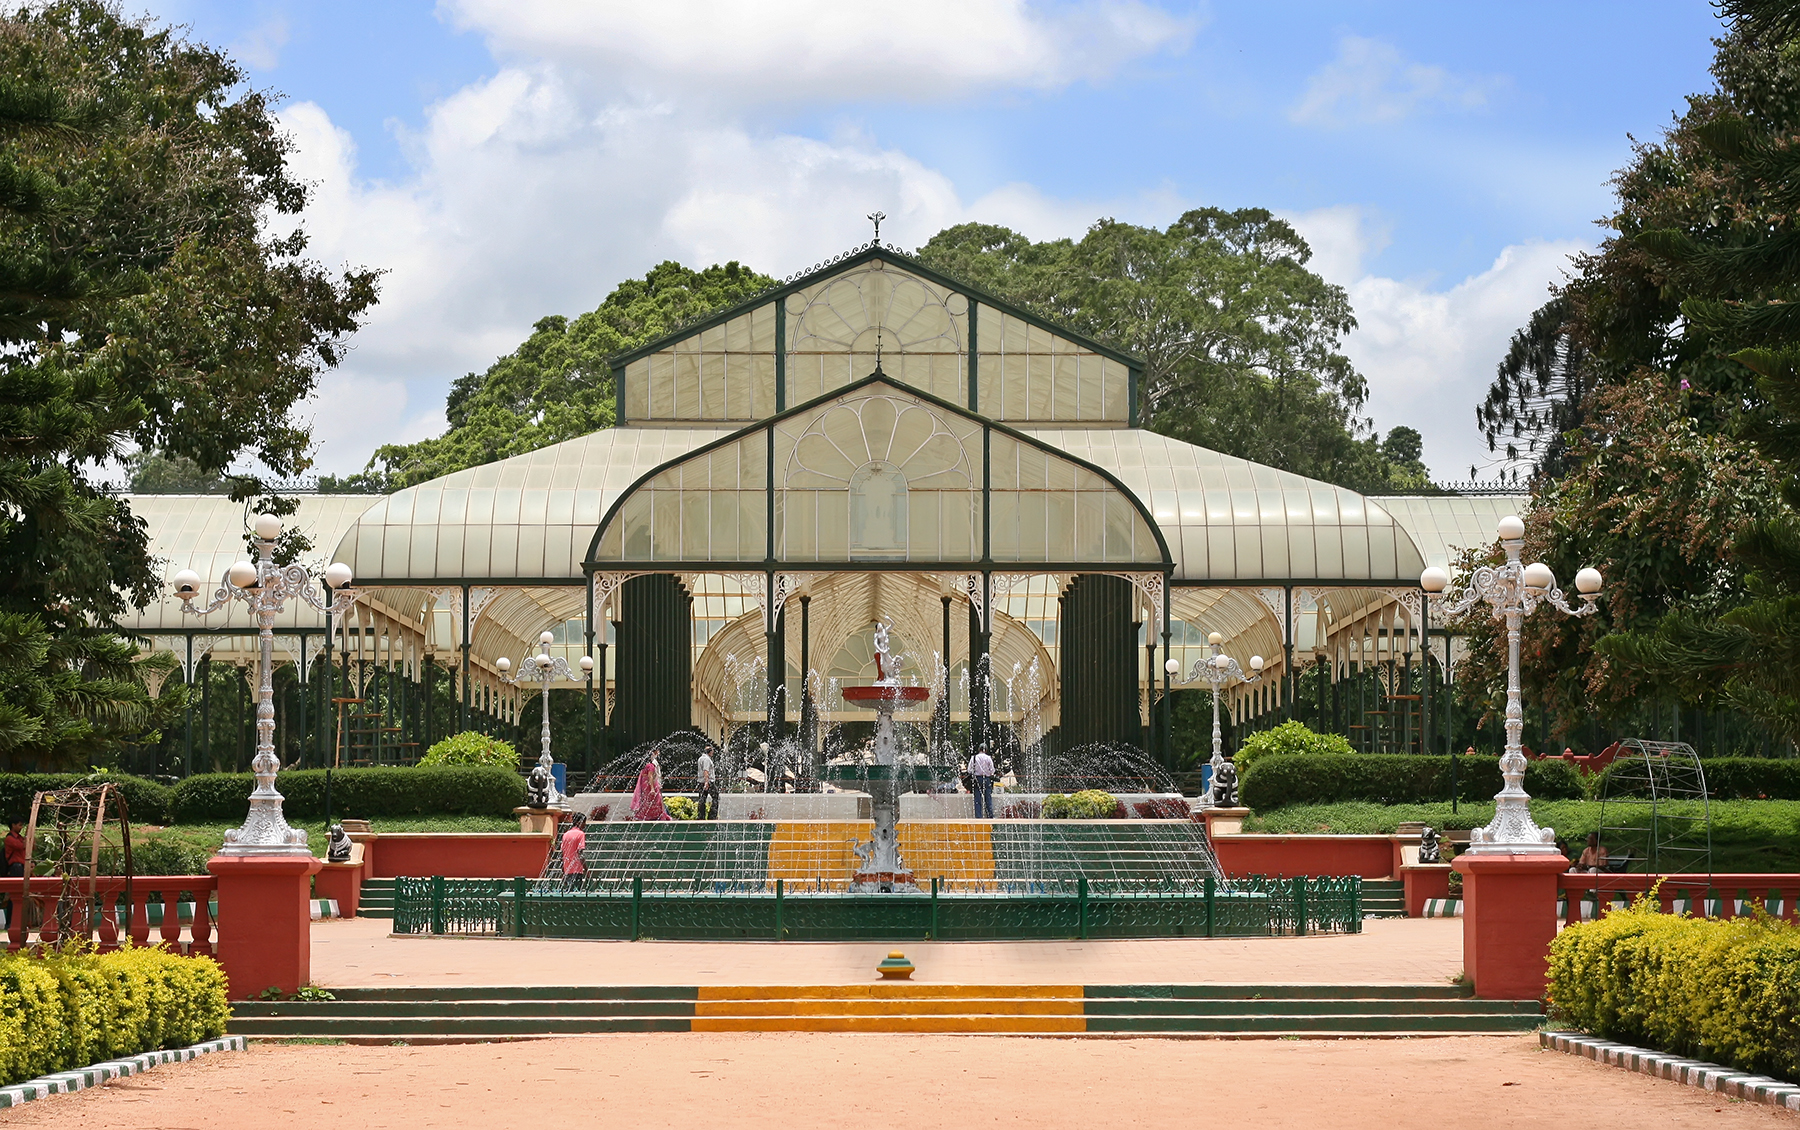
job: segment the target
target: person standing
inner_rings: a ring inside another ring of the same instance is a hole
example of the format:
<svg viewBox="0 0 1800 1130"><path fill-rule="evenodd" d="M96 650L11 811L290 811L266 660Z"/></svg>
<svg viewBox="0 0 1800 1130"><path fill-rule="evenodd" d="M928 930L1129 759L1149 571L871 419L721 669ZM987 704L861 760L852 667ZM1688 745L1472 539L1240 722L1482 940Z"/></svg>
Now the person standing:
<svg viewBox="0 0 1800 1130"><path fill-rule="evenodd" d="M698 804L698 819L717 819L719 806L719 791L716 783L714 762L709 753L703 750L698 759L697 766L698 788L697 800ZM709 816L708 801L710 796L711 807Z"/></svg>
<svg viewBox="0 0 1800 1130"><path fill-rule="evenodd" d="M633 793L631 819L641 821L667 821L671 819L664 804L662 790L662 778L659 760L659 747L654 747L640 770Z"/></svg>
<svg viewBox="0 0 1800 1130"><path fill-rule="evenodd" d="M13 821L4 840L3 869L0 873L9 878L23 877L25 873L26 851L25 841L21 833L21 822Z"/></svg>
<svg viewBox="0 0 1800 1130"><path fill-rule="evenodd" d="M975 819L993 819L992 793L995 770L994 763L984 744L977 747L977 751L968 764L973 783Z"/></svg>
<svg viewBox="0 0 1800 1130"><path fill-rule="evenodd" d="M584 853L586 844L585 817L578 812L571 816L569 828L563 833L560 843L562 862L562 885L565 890L581 887L585 881Z"/></svg>

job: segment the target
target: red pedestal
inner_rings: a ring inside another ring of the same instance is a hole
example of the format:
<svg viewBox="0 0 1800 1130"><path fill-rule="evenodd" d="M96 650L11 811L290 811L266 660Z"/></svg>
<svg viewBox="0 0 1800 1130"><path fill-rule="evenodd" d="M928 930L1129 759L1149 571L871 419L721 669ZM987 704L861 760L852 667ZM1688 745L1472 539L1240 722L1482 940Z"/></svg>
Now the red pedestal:
<svg viewBox="0 0 1800 1130"><path fill-rule="evenodd" d="M215 877L219 908L218 940L215 953L228 978L231 998L250 998L273 986L288 994L310 981L310 915L307 903L311 893L311 877L322 869L321 860L309 857L236 857L219 855L209 860L208 871Z"/></svg>
<svg viewBox="0 0 1800 1130"><path fill-rule="evenodd" d="M337 900L339 918L356 918L365 869L365 865L359 862L342 864L324 863L314 883L316 898Z"/></svg>
<svg viewBox="0 0 1800 1130"><path fill-rule="evenodd" d="M1407 864L1398 869L1403 882L1405 912L1408 917L1420 917L1423 913L1425 902L1430 899L1447 899L1449 895L1449 880L1452 864Z"/></svg>
<svg viewBox="0 0 1800 1130"><path fill-rule="evenodd" d="M1556 933L1557 879L1570 865L1559 853L1526 854L1460 855L1451 865L1463 878L1463 921L1465 972L1474 982L1475 996L1486 999L1542 999L1545 991L1548 948Z"/></svg>

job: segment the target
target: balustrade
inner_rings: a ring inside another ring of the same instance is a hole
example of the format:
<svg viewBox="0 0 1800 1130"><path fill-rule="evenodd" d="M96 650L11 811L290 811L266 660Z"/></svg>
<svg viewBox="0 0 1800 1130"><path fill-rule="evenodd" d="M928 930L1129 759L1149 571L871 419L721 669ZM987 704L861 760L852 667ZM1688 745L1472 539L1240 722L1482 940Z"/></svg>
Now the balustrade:
<svg viewBox="0 0 1800 1130"><path fill-rule="evenodd" d="M90 894L87 881L78 881L60 917L63 887L61 879L33 878L28 901L21 878L0 879L0 902L7 910L7 949L13 952L32 945L55 945L66 930L92 939L101 953L119 948L122 922L133 945L165 944L180 954L211 956L214 952L214 878L210 875L135 877L130 884L130 906L125 908L126 882L121 876L97 879Z"/></svg>

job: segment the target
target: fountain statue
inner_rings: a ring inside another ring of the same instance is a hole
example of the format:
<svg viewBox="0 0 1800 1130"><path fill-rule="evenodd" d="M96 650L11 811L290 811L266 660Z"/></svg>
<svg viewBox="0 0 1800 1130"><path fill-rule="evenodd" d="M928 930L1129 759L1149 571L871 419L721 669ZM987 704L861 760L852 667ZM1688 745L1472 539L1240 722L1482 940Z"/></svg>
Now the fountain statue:
<svg viewBox="0 0 1800 1130"><path fill-rule="evenodd" d="M888 892L917 889L912 871L907 870L898 847L896 820L900 787L893 715L896 706L924 702L930 695L929 687L903 686L888 672L890 624L878 621L874 634L877 679L873 685L844 688L841 693L845 701L874 709L877 713L873 764L867 766L866 786L870 795L874 828L872 840L855 848L860 862L851 889L862 892Z"/></svg>

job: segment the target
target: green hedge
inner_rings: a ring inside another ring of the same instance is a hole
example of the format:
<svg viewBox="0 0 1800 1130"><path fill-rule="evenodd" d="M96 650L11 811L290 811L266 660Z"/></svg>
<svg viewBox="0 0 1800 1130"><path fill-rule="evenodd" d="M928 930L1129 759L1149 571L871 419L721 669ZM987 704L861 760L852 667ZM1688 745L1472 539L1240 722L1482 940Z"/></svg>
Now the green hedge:
<svg viewBox="0 0 1800 1130"><path fill-rule="evenodd" d="M332 770L332 811L335 816L370 818L440 814L508 815L525 801L525 780L512 768L453 766L427 769L386 767ZM181 824L234 823L245 818L254 781L250 774L203 774L182 780L171 791L170 807L174 822ZM302 820L319 820L325 816L325 770L302 770L279 773L275 786L285 799L285 815Z"/></svg>
<svg viewBox="0 0 1800 1130"><path fill-rule="evenodd" d="M1405 804L1447 800L1450 795L1450 757L1386 754L1270 754L1257 760L1241 773L1239 798L1245 806L1261 811L1299 804L1328 804L1349 801L1367 801L1384 804ZM1546 799L1578 799L1584 795L1579 773L1572 764L1558 760L1541 760L1528 764L1524 785L1531 797ZM1463 756L1456 758L1458 800L1488 801L1503 787L1497 757Z"/></svg>
<svg viewBox="0 0 1800 1130"><path fill-rule="evenodd" d="M156 948L129 948L106 954L76 953L35 957L0 953L0 1085L10 1085L43 1075L163 1048L181 1047L222 1036L230 1015L226 979L218 963L207 957L183 957Z"/></svg>
<svg viewBox="0 0 1800 1130"><path fill-rule="evenodd" d="M103 780L121 787L126 801L129 815L133 822L161 824L168 822L171 789L155 781L127 775L110 773L102 777L85 774L0 773L0 821L28 821L33 798L36 793L66 788L85 781L95 784Z"/></svg>
<svg viewBox="0 0 1800 1130"><path fill-rule="evenodd" d="M1724 800L1747 799L1800 800L1800 759L1738 758L1702 758L1702 764L1710 797ZM1633 793L1648 795L1646 787L1626 788L1614 779L1614 770L1610 765L1603 775L1600 795L1629 795ZM1635 772L1642 775L1641 761ZM1624 771L1631 772L1630 767L1620 766Z"/></svg>
<svg viewBox="0 0 1800 1130"><path fill-rule="evenodd" d="M1800 1083L1800 927L1764 917L1712 920L1662 914L1647 900L1641 905L1563 930L1550 947L1548 991L1553 1018L1608 1039L1658 1049Z"/></svg>

